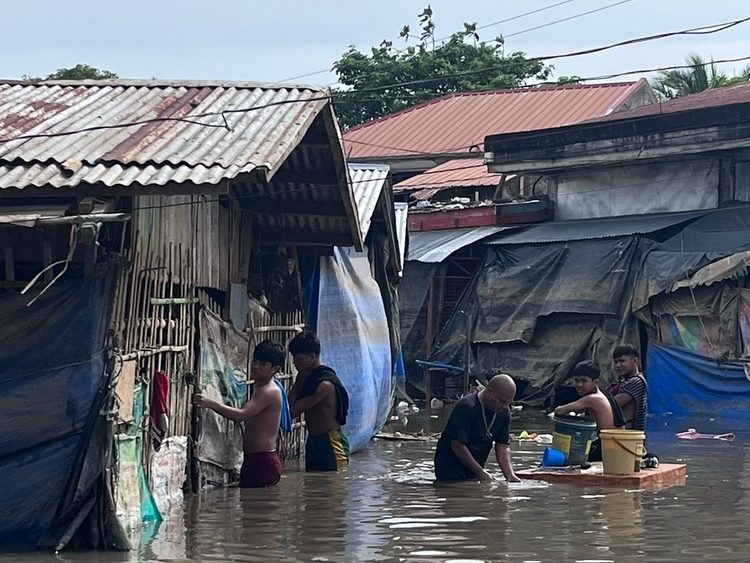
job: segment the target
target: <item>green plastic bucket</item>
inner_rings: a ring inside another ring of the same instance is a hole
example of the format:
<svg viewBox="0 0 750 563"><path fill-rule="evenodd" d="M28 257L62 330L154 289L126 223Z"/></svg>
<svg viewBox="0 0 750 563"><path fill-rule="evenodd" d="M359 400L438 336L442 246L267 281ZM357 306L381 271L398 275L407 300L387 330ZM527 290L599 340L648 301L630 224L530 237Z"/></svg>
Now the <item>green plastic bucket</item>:
<svg viewBox="0 0 750 563"><path fill-rule="evenodd" d="M552 447L566 454L566 465L580 465L586 462L592 443L595 439L597 434L597 428L595 422L587 418L567 416L556 416L552 418L554 426Z"/></svg>

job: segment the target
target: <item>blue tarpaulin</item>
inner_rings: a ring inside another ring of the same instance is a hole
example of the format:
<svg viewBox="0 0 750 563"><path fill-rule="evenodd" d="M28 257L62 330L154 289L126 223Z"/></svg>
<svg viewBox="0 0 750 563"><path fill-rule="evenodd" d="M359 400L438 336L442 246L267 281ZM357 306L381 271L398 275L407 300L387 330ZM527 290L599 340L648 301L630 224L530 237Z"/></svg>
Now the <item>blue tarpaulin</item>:
<svg viewBox="0 0 750 563"><path fill-rule="evenodd" d="M715 417L745 417L750 400L750 382L745 374L744 363L718 363L710 358L685 349L671 347L651 342L648 348L647 366L646 370L649 388L649 414L699 415L703 414Z"/></svg>
<svg viewBox="0 0 750 563"><path fill-rule="evenodd" d="M104 277L90 280L64 280L59 282L31 306L26 307L31 297L16 294L0 296L0 462L0 544L35 546L45 539L57 542L53 529L64 530L70 522L77 521L78 504L88 500L90 489L82 490L81 486L94 486L88 475L97 476L103 469L98 467L82 475L85 454L100 406L102 386L105 376L104 339L111 297L111 285Z"/></svg>
<svg viewBox="0 0 750 563"><path fill-rule="evenodd" d="M386 422L391 403L391 389L392 367L390 339L385 309L378 285L371 275L369 262L366 255L349 249L335 248L333 257L321 258L319 304L317 322L318 335L322 345L321 360L334 369L346 388L350 399L349 413L344 431L348 437L352 452L362 449Z"/></svg>

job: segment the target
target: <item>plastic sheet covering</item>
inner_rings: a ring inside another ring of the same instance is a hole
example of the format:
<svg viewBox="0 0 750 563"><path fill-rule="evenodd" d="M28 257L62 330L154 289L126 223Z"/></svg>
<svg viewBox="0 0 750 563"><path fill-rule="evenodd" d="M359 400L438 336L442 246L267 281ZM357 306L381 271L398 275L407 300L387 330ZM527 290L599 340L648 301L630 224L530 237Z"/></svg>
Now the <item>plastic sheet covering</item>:
<svg viewBox="0 0 750 563"><path fill-rule="evenodd" d="M86 526L87 538L79 543L104 548L127 548L127 541L117 523L103 513L111 500L103 475L108 466L112 423L99 413L109 398L114 404L114 396L107 389L109 374L105 366L103 346L117 267L111 267L105 277L82 280L71 277L59 281L31 307L27 307L29 295L0 295L0 397L0 481L4 484L0 489L0 544L62 547L72 539L81 526Z"/></svg>
<svg viewBox="0 0 750 563"><path fill-rule="evenodd" d="M239 407L247 401L247 364L249 340L245 334L241 333L209 311L202 309L200 317L200 342L201 347L199 384L202 392L213 399L234 407ZM207 409L201 409L202 420L197 447L197 456L200 461L212 464L225 471L234 471L239 472L243 457L243 431L242 424L233 422Z"/></svg>
<svg viewBox="0 0 750 563"><path fill-rule="evenodd" d="M637 341L637 326L634 318L628 314L632 283L644 249L650 246L635 238L583 241L540 246L489 247L483 262L438 339L430 359L458 366L464 366L466 353L465 334L471 333L470 374L485 379L504 370L520 382L517 398L532 406L540 406L546 403L577 361L592 359L604 367L609 366L611 350L621 340Z"/></svg>
<svg viewBox="0 0 750 563"><path fill-rule="evenodd" d="M142 522L160 521L162 517L149 488L144 469L141 462L142 456L141 438L137 436L119 434L117 438L118 465L116 494L117 502L117 516L132 530L140 528Z"/></svg>
<svg viewBox="0 0 750 563"><path fill-rule="evenodd" d="M425 359L429 354L429 350L425 350L425 343L427 323L427 313L426 300L429 287L431 281L441 266L437 264L431 264L416 262L407 262L404 271L404 275L398 289L399 297L399 314L401 341L405 371L411 376L419 371L414 362L419 359Z"/></svg>
<svg viewBox="0 0 750 563"><path fill-rule="evenodd" d="M164 518L168 518L174 511L182 510L183 495L182 486L185 480L185 474L187 459L187 436L173 436L164 441L159 451L152 454L151 463L151 476L153 495L154 500L159 511Z"/></svg>
<svg viewBox="0 0 750 563"><path fill-rule="evenodd" d="M614 167L603 167L597 171L588 170L563 174L558 179L556 203L556 219L564 220L602 217L708 209L716 208L718 201L719 171L718 159L698 159L674 162L642 164ZM643 195L648 189L648 196Z"/></svg>
<svg viewBox="0 0 750 563"><path fill-rule="evenodd" d="M528 245L510 248L490 248L478 275L472 340L477 343L530 342L539 317L557 313L616 315L621 314L623 301L627 300L635 269L630 268L640 260L639 240L633 237L622 239L585 241L539 246Z"/></svg>
<svg viewBox="0 0 750 563"><path fill-rule="evenodd" d="M388 325L379 287L370 273L370 265L366 255L349 249L336 247L333 257L321 257L319 305L317 320L317 329L322 348L321 361L336 370L349 395L350 408L345 429L352 452L363 449L369 441L385 424L390 409L392 364Z"/></svg>
<svg viewBox="0 0 750 563"><path fill-rule="evenodd" d="M708 211L703 216L687 226L676 235L654 247L644 260L633 295L632 310L643 320L650 323L651 318L645 309L653 296L670 290L679 282L689 277L701 269L726 257L750 249L750 206Z"/></svg>
<svg viewBox="0 0 750 563"><path fill-rule="evenodd" d="M750 249L750 206L745 205L741 207L712 210L677 234L660 245L661 250L676 252L718 252L724 255L739 251L746 248Z"/></svg>
<svg viewBox="0 0 750 563"><path fill-rule="evenodd" d="M723 284L718 284L708 287L700 287L693 290L682 289L674 293L662 294L652 299L651 312L659 321L660 341L665 344L689 349L709 357L734 357L740 354L740 338L738 325L739 299L740 295L738 291Z"/></svg>
<svg viewBox="0 0 750 563"><path fill-rule="evenodd" d="M668 414L692 416L699 415L707 415L713 417L747 417L747 406L750 402L750 382L746 376L744 363L718 363L713 359L687 350L679 349L651 342L648 349L647 372L649 387L649 414Z"/></svg>

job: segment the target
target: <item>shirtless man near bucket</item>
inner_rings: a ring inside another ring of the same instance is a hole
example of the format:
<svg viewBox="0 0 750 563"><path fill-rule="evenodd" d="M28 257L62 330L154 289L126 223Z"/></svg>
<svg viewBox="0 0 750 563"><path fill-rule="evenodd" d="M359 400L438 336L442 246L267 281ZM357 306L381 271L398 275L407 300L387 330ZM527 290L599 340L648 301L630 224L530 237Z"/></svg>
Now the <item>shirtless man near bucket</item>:
<svg viewBox="0 0 750 563"><path fill-rule="evenodd" d="M622 411L616 401L607 393L599 389L600 369L593 361L584 361L577 364L572 371L574 386L580 397L577 401L557 407L554 411L555 416L567 415L573 413L584 412L596 422L598 431L623 427L625 423ZM601 450L600 441L598 437L592 444L589 456L589 461L601 461Z"/></svg>

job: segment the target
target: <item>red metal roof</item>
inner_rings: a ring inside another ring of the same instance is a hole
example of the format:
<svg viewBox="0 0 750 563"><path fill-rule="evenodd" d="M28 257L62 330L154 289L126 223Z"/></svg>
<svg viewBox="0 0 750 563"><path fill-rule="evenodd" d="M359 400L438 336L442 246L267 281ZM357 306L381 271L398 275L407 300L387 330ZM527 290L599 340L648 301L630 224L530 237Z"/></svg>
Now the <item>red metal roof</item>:
<svg viewBox="0 0 750 563"><path fill-rule="evenodd" d="M633 94L648 84L643 79L636 82L585 85L543 86L452 94L432 100L353 128L343 134L349 158L397 157L417 156L421 153L466 153L473 147L481 148L486 135L538 130L570 124L606 115L623 106Z"/></svg>
<svg viewBox="0 0 750 563"><path fill-rule="evenodd" d="M717 107L728 105L746 103L750 102L750 82L738 85L721 88L710 89L702 92L663 102L643 106L595 119L590 121L606 121L644 117Z"/></svg>
<svg viewBox="0 0 750 563"><path fill-rule="evenodd" d="M398 192L434 188L472 187L483 186L497 186L504 174L488 172L487 165L480 159L453 159L394 185L394 191Z"/></svg>

